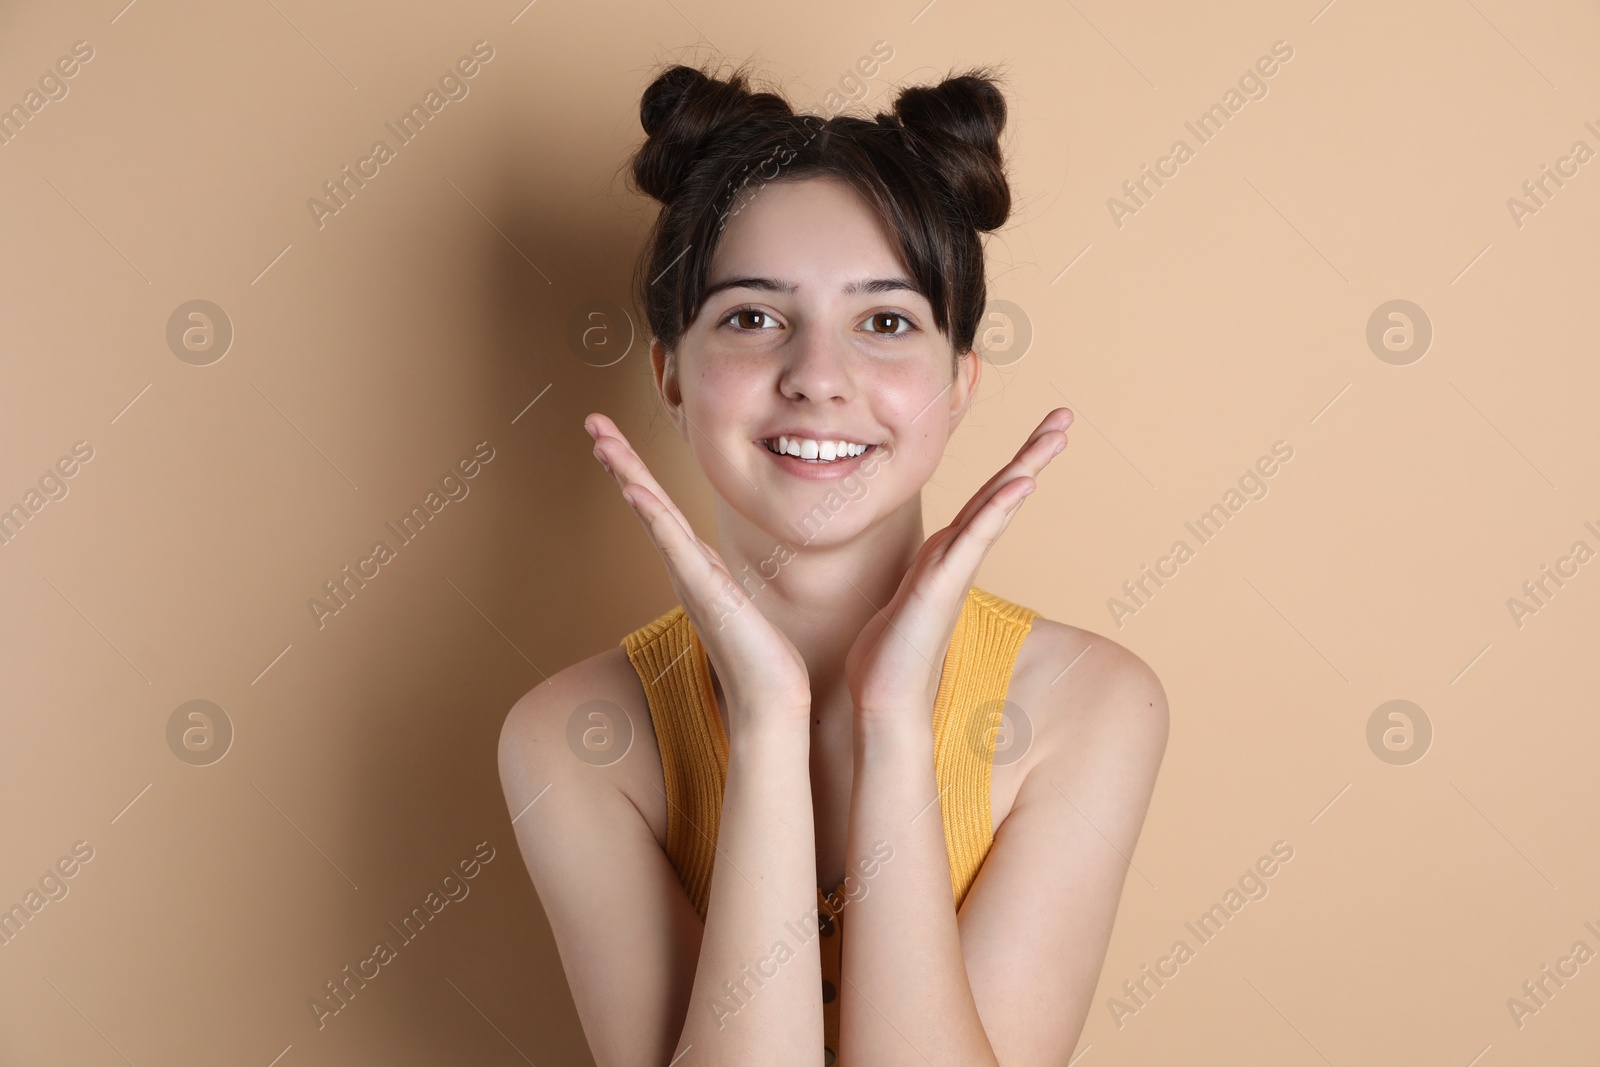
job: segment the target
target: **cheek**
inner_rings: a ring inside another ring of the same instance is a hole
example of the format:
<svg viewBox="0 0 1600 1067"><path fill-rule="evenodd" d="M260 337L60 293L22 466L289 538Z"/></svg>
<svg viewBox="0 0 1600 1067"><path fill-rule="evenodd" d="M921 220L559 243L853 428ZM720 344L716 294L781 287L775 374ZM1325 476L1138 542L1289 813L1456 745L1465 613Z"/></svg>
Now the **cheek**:
<svg viewBox="0 0 1600 1067"><path fill-rule="evenodd" d="M931 410L909 428L899 426L892 453L879 463L871 479L874 492L897 505L908 499L928 484L935 474L942 458L944 436L924 436L920 424L933 416Z"/></svg>
<svg viewBox="0 0 1600 1067"><path fill-rule="evenodd" d="M753 362L726 361L704 363L695 369L695 378L686 384L684 412L693 425L688 428L690 442L697 456L715 452L712 442L725 449L728 441L737 442L750 428L752 415L771 406L764 399L772 386L770 381Z"/></svg>
<svg viewBox="0 0 1600 1067"><path fill-rule="evenodd" d="M950 434L951 379L935 372L925 364L893 370L879 376L871 384L872 407L878 420L894 436L897 448L905 450L907 459L930 450L938 452Z"/></svg>
<svg viewBox="0 0 1600 1067"><path fill-rule="evenodd" d="M746 436L750 428L751 413L763 410L767 390L773 386L757 365L728 361L703 363L693 369L693 381L686 382L684 412L688 422L685 430L688 446L698 465L719 491L737 492L736 485L748 485L744 478L729 467L729 463L748 463L750 459L737 452L741 445L750 446Z"/></svg>
<svg viewBox="0 0 1600 1067"><path fill-rule="evenodd" d="M919 490L934 476L942 460L951 432L951 381L924 367L914 374L901 374L881 383L876 407L881 421L893 436L894 453L883 465L880 480L894 487L896 496L907 497Z"/></svg>

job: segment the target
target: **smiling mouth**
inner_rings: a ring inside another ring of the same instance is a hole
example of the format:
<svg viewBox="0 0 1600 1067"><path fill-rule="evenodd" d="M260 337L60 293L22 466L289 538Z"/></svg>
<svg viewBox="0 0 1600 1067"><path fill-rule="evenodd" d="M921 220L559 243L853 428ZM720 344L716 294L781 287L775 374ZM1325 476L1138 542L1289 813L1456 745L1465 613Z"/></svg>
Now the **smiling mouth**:
<svg viewBox="0 0 1600 1067"><path fill-rule="evenodd" d="M807 463L819 465L826 465L858 458L878 447L877 445L860 445L861 451L848 451L842 452L829 459L819 457L807 458L797 452L799 446L794 442L790 442L790 451L779 451L777 439L765 439L758 442L774 455L784 456Z"/></svg>

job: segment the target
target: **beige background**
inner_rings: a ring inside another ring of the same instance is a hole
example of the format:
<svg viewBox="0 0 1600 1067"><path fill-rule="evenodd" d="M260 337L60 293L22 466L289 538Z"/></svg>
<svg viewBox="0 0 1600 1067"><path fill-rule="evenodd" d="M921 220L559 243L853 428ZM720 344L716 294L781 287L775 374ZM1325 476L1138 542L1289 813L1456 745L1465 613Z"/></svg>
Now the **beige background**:
<svg viewBox="0 0 1600 1067"><path fill-rule="evenodd" d="M931 533L1058 402L1079 412L1072 439L979 577L986 588L1127 644L1159 672L1172 702L1171 740L1077 1063L1581 1064L1600 1057L1600 962L1590 962L1519 1028L1506 1001L1600 926L1595 691L1600 564L1588 563L1519 628L1506 602L1580 540L1600 550L1593 311L1600 162L1590 162L1519 227L1506 203L1581 140L1600 151L1599 15L1582 3L1252 4L818 4L760 12L734 2L343 4L98 2L0 8L0 104L16 103L80 39L95 53L0 153L4 389L0 391L0 507L20 503L76 441L94 455L0 552L4 807L0 907L16 905L79 840L94 856L0 953L0 1060L7 1064L588 1064L550 933L516 849L494 766L504 712L543 676L602 649L673 604L661 563L594 460L579 420L594 409L616 417L706 532L710 493L655 410L641 341L615 364L568 344L569 321L606 301L627 304L627 275L655 207L622 184L641 91L660 61L755 57L798 106L821 109L877 40L894 52L866 87L875 105L895 87L980 62L1008 66L1016 217L989 242L991 291L1031 322L1032 347L1002 350L925 500ZM305 605L482 440L495 451L469 488L320 630ZM468 87L320 229L306 205L480 39L495 50ZM496 858L320 1032L307 1003L483 841ZM1107 1002L1158 958L1278 840L1295 858L1142 1008L1118 1025ZM1157 559L1278 440L1294 458L1140 610L1117 625L1106 602ZM167 746L167 720L190 699L215 701L236 733L219 763L188 766ZM1425 759L1391 766L1368 749L1367 720L1389 699L1414 701L1435 731ZM220 305L235 333L223 359L196 367L168 348L167 319L194 298ZM1421 306L1435 334L1422 359L1393 366L1365 341L1373 310L1395 298ZM1294 54L1209 145L1184 130L1281 39ZM1106 202L1182 136L1196 154L1120 229Z"/></svg>

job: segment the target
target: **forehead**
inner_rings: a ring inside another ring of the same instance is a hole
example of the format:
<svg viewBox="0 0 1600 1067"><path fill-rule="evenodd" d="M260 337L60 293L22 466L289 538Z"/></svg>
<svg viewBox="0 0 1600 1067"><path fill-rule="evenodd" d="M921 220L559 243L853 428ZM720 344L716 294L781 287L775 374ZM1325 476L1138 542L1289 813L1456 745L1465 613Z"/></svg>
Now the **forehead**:
<svg viewBox="0 0 1600 1067"><path fill-rule="evenodd" d="M894 274L905 271L890 232L871 205L853 188L835 177L815 177L764 183L753 182L734 201L721 239L713 256L708 277L708 284L739 275L759 275L792 279L808 289L807 281L833 291L840 279L853 279L865 273Z"/></svg>

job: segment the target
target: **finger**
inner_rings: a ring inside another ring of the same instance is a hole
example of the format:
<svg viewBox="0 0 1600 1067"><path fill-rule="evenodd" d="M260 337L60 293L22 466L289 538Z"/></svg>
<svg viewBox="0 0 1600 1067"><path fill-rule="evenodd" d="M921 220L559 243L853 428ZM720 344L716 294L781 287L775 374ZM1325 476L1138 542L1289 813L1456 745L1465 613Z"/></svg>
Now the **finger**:
<svg viewBox="0 0 1600 1067"><path fill-rule="evenodd" d="M678 601L685 611L694 629L705 641L710 632L723 630L725 620L742 612L754 602L748 591L733 581L727 568L715 550L697 537L677 515L647 489L637 484L624 489L624 498L634 505L664 562ZM718 645L709 642L707 651L720 677L732 679L740 672L727 670L719 658Z"/></svg>
<svg viewBox="0 0 1600 1067"><path fill-rule="evenodd" d="M1069 408L1058 407L1047 414L1029 436L1013 457L1012 463L1024 461L1040 440L1060 432L1064 440L1065 432L1076 418Z"/></svg>
<svg viewBox="0 0 1600 1067"><path fill-rule="evenodd" d="M647 466L612 420L602 414L595 413L585 420L585 425L595 437L595 449L609 466L613 476L623 488L630 484L642 485L662 504L693 537L692 525L654 477Z"/></svg>
<svg viewBox="0 0 1600 1067"><path fill-rule="evenodd" d="M1064 449L1067 439L1064 430L1072 424L1074 417L1070 409L1062 407L1049 412L1015 455L1012 460L976 491L950 524L957 533L1005 486L1023 476L1034 479L1050 461Z"/></svg>
<svg viewBox="0 0 1600 1067"><path fill-rule="evenodd" d="M1065 429L1074 421L1070 409L1058 408L1047 414L1008 463L984 484L974 496L978 499L977 510L987 498L990 492L1021 474L1032 477L1038 474L1048 462L1064 448L1066 441Z"/></svg>
<svg viewBox="0 0 1600 1067"><path fill-rule="evenodd" d="M996 490L960 527L948 526L934 535L925 546L927 553L914 562L886 613L896 618L896 635L920 651L946 648L960 611L982 563L1022 501L1038 484L1030 477L1022 476ZM921 602L921 610L898 610L900 600Z"/></svg>
<svg viewBox="0 0 1600 1067"><path fill-rule="evenodd" d="M707 556L704 543L697 538L684 520L646 487L636 484L623 487L622 496L634 510L667 567L670 577L682 603L698 602L711 595L710 589L721 591L724 583L723 575Z"/></svg>
<svg viewBox="0 0 1600 1067"><path fill-rule="evenodd" d="M670 550L669 568L673 559L686 559L679 547L680 542L687 542L705 553L708 547L695 533L686 516L678 509L612 420L600 413L594 413L584 420L585 428L595 440L594 454L616 481L625 500L633 509L665 558ZM664 524L657 512L664 512L671 525Z"/></svg>
<svg viewBox="0 0 1600 1067"><path fill-rule="evenodd" d="M994 493L946 543L936 565L945 571L947 582L960 577L959 587L963 590L970 586L984 560L1021 506L1024 499L1036 489L1037 483L1032 477L1024 475L1015 479Z"/></svg>
<svg viewBox="0 0 1600 1067"><path fill-rule="evenodd" d="M992 489L985 498L983 489L972 499L957 520L931 536L903 580L890 606L882 612L905 621L897 623L897 636L911 643L913 648L939 648L951 638L951 628L983 559L1000 535L1023 497L1032 492L1038 483L1030 476L1023 475ZM897 609L901 599L922 601L926 609L908 612ZM990 489L996 478L984 487ZM1028 450L1026 444L1019 456Z"/></svg>
<svg viewBox="0 0 1600 1067"><path fill-rule="evenodd" d="M719 554L695 532L688 519L653 478L644 462L619 434L607 433L604 415L591 418L598 431L597 440L606 442L604 450L625 501L634 509L666 565L680 602L693 613L698 610L703 618L713 600L738 603L748 600L733 582Z"/></svg>
<svg viewBox="0 0 1600 1067"><path fill-rule="evenodd" d="M1024 499L1037 489L1037 481L1029 475L1021 475L995 488L985 500L976 495L958 519L937 532L925 542L926 562L916 561L901 587L943 604L947 599L954 605L964 598L980 564ZM917 572L925 567L938 575L931 584L920 577Z"/></svg>

